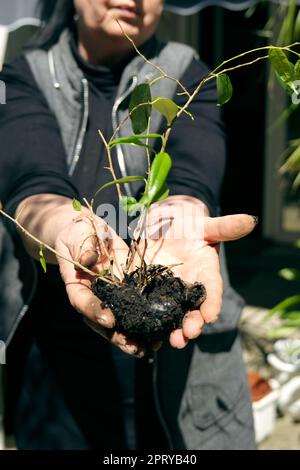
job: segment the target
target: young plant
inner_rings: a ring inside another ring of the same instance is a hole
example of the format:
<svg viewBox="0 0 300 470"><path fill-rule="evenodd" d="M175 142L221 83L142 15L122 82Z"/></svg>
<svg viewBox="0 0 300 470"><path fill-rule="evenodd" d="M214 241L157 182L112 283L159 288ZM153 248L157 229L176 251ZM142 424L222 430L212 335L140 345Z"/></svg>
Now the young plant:
<svg viewBox="0 0 300 470"><path fill-rule="evenodd" d="M99 248L106 254L109 261L109 268L100 273L95 273L71 259L66 259L78 268L94 277L92 285L93 291L101 300L105 307L111 308L116 318L116 329L144 343L151 343L167 338L172 331L180 326L186 311L199 309L206 296L205 287L199 283L187 285L179 278L174 276L170 266L147 265L145 258L147 247L147 239L144 235L147 212L153 204L168 197L167 179L172 165L172 158L167 152L167 144L174 124L183 113L194 119L188 110L190 104L206 83L211 80L216 80L219 106L227 103L232 97L233 89L228 73L243 67L251 65L259 61L269 59L282 86L288 91L296 92L293 82L299 75L299 60L295 66L288 61L285 50L300 57L293 49L298 43L283 47L266 46L242 53L223 62L205 77L201 81L193 92L189 93L180 81L170 76L158 66L152 63L141 54L131 39L124 33L139 55L160 73L154 80L137 85L131 96L128 114L108 142L99 129L99 134L104 143L108 159L108 166L113 180L99 188L98 192L112 185L116 185L121 206L131 217L140 211L137 227L134 233L126 262L123 268L123 275L120 279L114 274L113 261L109 256L104 243L99 240ZM112 149L118 145L138 146L146 149L148 168L147 175L133 175L118 179L113 166ZM185 105L181 108L171 99L159 96L153 97L151 93L151 86L157 81L163 79L175 81L187 98ZM19 222L0 208L0 213L11 220L38 244L40 261L43 269L47 270L42 248L47 248L60 257L59 253L26 231ZM135 181L144 181L143 195L138 199L122 195L122 185ZM158 111L166 121L166 130L161 134L149 134L152 109ZM118 132L129 118L131 122L133 134L127 137L117 138ZM84 200L89 210L91 224L95 225L95 216L93 212L93 201L89 202ZM75 200L72 207L77 211L81 211L81 202ZM159 142L159 152L155 151L158 146L149 144ZM250 60L243 62L244 57L252 56Z"/></svg>

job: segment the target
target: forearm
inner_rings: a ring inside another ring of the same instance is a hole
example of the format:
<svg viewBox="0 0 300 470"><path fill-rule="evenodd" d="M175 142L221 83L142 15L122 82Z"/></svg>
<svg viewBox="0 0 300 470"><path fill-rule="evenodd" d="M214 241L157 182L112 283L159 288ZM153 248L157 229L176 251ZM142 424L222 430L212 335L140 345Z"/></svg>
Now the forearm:
<svg viewBox="0 0 300 470"><path fill-rule="evenodd" d="M52 194L40 194L26 198L19 204L15 215L18 219L19 223L31 234L36 238L53 248L55 248L56 239L60 232L75 219L78 215L73 208L71 199L63 196ZM39 245L25 233L20 230L20 234L22 238L26 251L35 259L39 259ZM44 250L45 259L49 263L57 264L56 256L48 250ZM87 208L82 208L83 213L88 213Z"/></svg>

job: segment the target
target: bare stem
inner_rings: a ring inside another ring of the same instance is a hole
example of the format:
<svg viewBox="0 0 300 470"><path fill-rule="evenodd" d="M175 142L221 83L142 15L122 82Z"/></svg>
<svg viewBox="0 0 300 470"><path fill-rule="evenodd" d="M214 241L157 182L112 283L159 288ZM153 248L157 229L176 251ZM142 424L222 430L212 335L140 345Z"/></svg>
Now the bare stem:
<svg viewBox="0 0 300 470"><path fill-rule="evenodd" d="M172 124L180 117L182 113L184 113L204 85L206 83L221 74L229 71L233 71L237 69L251 65L261 60L264 60L268 58L268 56L262 56L248 62L231 67L226 69L226 68L217 73L214 71L210 73L207 77L203 78L194 91L183 107L181 107L174 120ZM164 135L163 140L162 151L164 151L166 147L169 138L172 131L172 127L170 125L167 129ZM270 48L269 46L262 49ZM230 61L230 60L223 62L226 63ZM242 56L246 54L246 53L240 55Z"/></svg>
<svg viewBox="0 0 300 470"><path fill-rule="evenodd" d="M187 96L190 96L190 94L187 90L179 80L169 75L160 67L151 61L146 58L139 50L132 39L126 33L117 19L116 20L122 32L127 39L132 45L137 54L144 60L144 62L150 65L154 68L160 73L162 77L170 80L176 82L178 86L182 89Z"/></svg>
<svg viewBox="0 0 300 470"><path fill-rule="evenodd" d="M252 53L257 52L264 50L269 50L276 46L274 46L270 45L271 46L265 46L253 49L249 51L244 52L224 61L220 64L211 72L213 75L222 67L228 63L237 59L243 57ZM277 46L281 49L285 49L287 50L295 46L296 46L300 45L300 42L296 42L284 47Z"/></svg>
<svg viewBox="0 0 300 470"><path fill-rule="evenodd" d="M77 262L70 258L68 258L58 252L46 243L42 241L33 235L24 228L19 222L4 211L0 208L0 214L1 214L6 218L13 222L23 233L34 241L41 247L45 248L54 254L59 258L63 259L68 262L69 262L82 271L94 277L98 277L104 281L108 282L106 278L101 277L96 273L90 270L78 262Z"/></svg>
<svg viewBox="0 0 300 470"><path fill-rule="evenodd" d="M109 262L109 269L113 282L116 282L116 278L113 271L113 259L111 255L109 253L106 246L104 241L100 239L97 235L97 231L96 224L95 215L92 207L89 203L85 197L84 199L83 199L89 210L91 215L90 219L94 229L98 246L100 253L103 252L107 258Z"/></svg>
<svg viewBox="0 0 300 470"><path fill-rule="evenodd" d="M109 165L109 170L111 173L114 181L118 180L117 179L113 165L111 154L111 150L109 145L106 140L103 134L100 129L98 131L101 138L103 142L107 153ZM117 184L117 190L119 199L123 198L122 197L121 189L119 184Z"/></svg>
<svg viewBox="0 0 300 470"><path fill-rule="evenodd" d="M157 98L152 101L140 103L135 106L123 119L117 127L114 132L107 145L110 146L113 141L117 136L120 130L126 122L133 114L134 112L140 108L148 105L151 106L160 99Z"/></svg>
<svg viewBox="0 0 300 470"><path fill-rule="evenodd" d="M151 169L150 152L148 147L147 148L146 146L147 163L147 169L149 175ZM147 130L147 134L151 133L150 132L151 121L151 117L150 115L148 122ZM146 143L147 146L149 145L149 138L147 138L145 143Z"/></svg>

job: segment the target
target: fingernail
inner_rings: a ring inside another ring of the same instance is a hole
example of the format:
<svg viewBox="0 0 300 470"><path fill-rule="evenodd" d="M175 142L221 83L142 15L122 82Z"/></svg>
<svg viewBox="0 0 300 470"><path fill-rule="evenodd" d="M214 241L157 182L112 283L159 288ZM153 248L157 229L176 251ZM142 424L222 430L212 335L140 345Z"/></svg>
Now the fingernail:
<svg viewBox="0 0 300 470"><path fill-rule="evenodd" d="M258 224L259 220L258 216L253 216L252 214L253 221L255 226Z"/></svg>
<svg viewBox="0 0 300 470"><path fill-rule="evenodd" d="M138 352L138 347L134 345L126 345L126 349L129 354L136 355Z"/></svg>
<svg viewBox="0 0 300 470"><path fill-rule="evenodd" d="M98 323L102 325L103 326L108 326L109 322L109 321L108 317L104 316L98 316L96 319Z"/></svg>
<svg viewBox="0 0 300 470"><path fill-rule="evenodd" d="M143 358L145 355L145 351L141 349L138 349L134 355L135 355L135 357L139 358Z"/></svg>

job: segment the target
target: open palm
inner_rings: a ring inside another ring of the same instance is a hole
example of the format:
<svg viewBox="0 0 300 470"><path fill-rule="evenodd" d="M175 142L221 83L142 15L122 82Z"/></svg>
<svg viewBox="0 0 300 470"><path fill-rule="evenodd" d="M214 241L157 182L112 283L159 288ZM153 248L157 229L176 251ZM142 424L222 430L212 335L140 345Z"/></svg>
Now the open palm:
<svg viewBox="0 0 300 470"><path fill-rule="evenodd" d="M197 225L192 224L192 211L178 212L175 204L165 203L159 205L151 211L148 223L146 261L151 264L174 265L172 269L175 275L188 283L201 282L205 286L207 295L206 299L198 310L190 311L185 315L181 329L173 331L170 336L171 345L178 348L183 348L187 343L189 339L194 339L200 334L204 324L216 321L221 310L223 291L223 284L220 272L219 252L219 243L223 241L235 240L244 236L251 232L256 224L255 217L244 214L239 214L213 218L205 215L203 209L198 215ZM178 236L178 231L170 231L174 222L178 222L178 227L188 227L188 231Z"/></svg>

